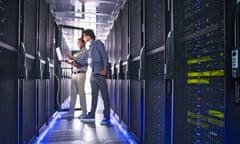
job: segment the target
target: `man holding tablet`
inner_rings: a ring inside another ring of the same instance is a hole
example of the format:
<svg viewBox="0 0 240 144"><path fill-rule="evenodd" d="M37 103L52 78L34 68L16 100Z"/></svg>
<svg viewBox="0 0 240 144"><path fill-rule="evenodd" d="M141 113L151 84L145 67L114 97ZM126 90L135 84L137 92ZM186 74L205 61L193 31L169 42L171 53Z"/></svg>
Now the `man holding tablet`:
<svg viewBox="0 0 240 144"><path fill-rule="evenodd" d="M71 95L70 108L69 113L73 113L74 111L75 106L76 102L77 94L79 94L80 100L80 105L82 110L82 114L80 115L80 119L82 119L86 117L87 115L86 96L84 88L85 84L87 68L88 51L85 47L85 41L81 38L79 38L77 44L80 50L72 56L71 54L67 54L67 57L73 61L71 62L64 60L64 62L65 62L72 65L73 67L71 85Z"/></svg>

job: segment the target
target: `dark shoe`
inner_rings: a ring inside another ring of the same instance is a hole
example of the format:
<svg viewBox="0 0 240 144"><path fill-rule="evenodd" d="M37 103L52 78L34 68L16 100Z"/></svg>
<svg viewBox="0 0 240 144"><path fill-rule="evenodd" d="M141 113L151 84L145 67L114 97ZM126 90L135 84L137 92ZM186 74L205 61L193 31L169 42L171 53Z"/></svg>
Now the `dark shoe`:
<svg viewBox="0 0 240 144"><path fill-rule="evenodd" d="M79 117L79 119L85 119L89 116L86 114L81 114Z"/></svg>
<svg viewBox="0 0 240 144"><path fill-rule="evenodd" d="M101 122L100 124L103 125L107 125L105 126L111 125L110 118L104 118Z"/></svg>
<svg viewBox="0 0 240 144"><path fill-rule="evenodd" d="M82 121L87 122L95 121L95 117L90 115L86 115L82 118L81 119Z"/></svg>

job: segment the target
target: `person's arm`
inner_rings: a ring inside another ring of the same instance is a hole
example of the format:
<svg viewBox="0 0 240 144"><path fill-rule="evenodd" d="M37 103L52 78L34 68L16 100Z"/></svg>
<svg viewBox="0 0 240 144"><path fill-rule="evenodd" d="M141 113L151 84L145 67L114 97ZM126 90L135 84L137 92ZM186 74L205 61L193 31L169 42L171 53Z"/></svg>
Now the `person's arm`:
<svg viewBox="0 0 240 144"><path fill-rule="evenodd" d="M107 75L107 71L108 61L108 55L106 51L105 47L103 43L99 41L98 45L97 46L99 47L97 47L100 54L100 56L102 60L104 68L103 69L100 73L100 75Z"/></svg>
<svg viewBox="0 0 240 144"><path fill-rule="evenodd" d="M77 58L77 63L81 64L82 65L87 65L88 56L88 52L89 51L85 50L83 56Z"/></svg>
<svg viewBox="0 0 240 144"><path fill-rule="evenodd" d="M71 62L67 60L63 60L63 62L64 62L78 68L81 68L82 66L82 65L73 61L74 62Z"/></svg>
<svg viewBox="0 0 240 144"><path fill-rule="evenodd" d="M98 45L98 50L100 54L104 67L107 67L108 65L108 55L106 51L105 47L103 43L99 41L97 47Z"/></svg>
<svg viewBox="0 0 240 144"><path fill-rule="evenodd" d="M77 61L77 57L75 57L70 54L66 54L69 59L71 59L75 61Z"/></svg>

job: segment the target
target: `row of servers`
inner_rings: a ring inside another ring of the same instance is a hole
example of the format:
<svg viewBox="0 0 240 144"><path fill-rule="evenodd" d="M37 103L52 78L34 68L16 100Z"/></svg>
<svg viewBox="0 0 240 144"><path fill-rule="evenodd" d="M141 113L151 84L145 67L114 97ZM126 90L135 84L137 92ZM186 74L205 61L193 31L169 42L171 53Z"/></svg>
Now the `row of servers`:
<svg viewBox="0 0 240 144"><path fill-rule="evenodd" d="M6 144L28 143L33 142L36 136L41 132L43 127L49 122L50 118L58 108L64 100L66 95L69 96L70 88L64 88L70 86L69 72L61 73L61 67L58 67L59 63L55 59L55 47L59 46L66 51L70 51L64 40L59 33L61 28L56 25L54 17L50 10L50 5L44 0L0 0L0 74L0 93L1 97L0 114L0 133L1 143Z"/></svg>
<svg viewBox="0 0 240 144"><path fill-rule="evenodd" d="M139 143L165 143L165 137L164 132L165 126L164 122L165 120L165 82L164 78L165 48L165 43L168 29L171 27L168 26L170 18L168 16L170 12L167 11L167 2L160 0L145 1L139 0L135 1L131 0L126 2L112 28L105 43L110 57L111 69L111 75L108 80L109 91L112 109L121 122L131 133Z"/></svg>
<svg viewBox="0 0 240 144"><path fill-rule="evenodd" d="M114 114L125 128L129 130L138 143L163 144L173 143L178 144L219 144L238 143L238 137L240 132L239 77L238 58L234 59L239 49L239 0L127 0L125 4L121 9L107 38L105 44L111 64L108 77L108 84L111 106ZM30 143L41 131L44 126L48 124L49 119L61 106L70 95L71 75L71 66L64 64L60 64L55 55L55 48L60 47L64 55L71 52L63 36L63 31L71 31L76 28L56 25L55 20L50 10L49 5L45 0L0 0L0 93L1 97L0 114L0 132L1 143L15 144L20 143ZM235 53L231 57L233 49Z"/></svg>
<svg viewBox="0 0 240 144"><path fill-rule="evenodd" d="M145 0L129 0L122 9L109 34L105 44L110 57L111 69L108 83L112 109L119 120L131 133L139 143L164 143L195 144L202 143L207 144L234 143L238 143L237 134L240 130L239 121L240 117L235 114L240 111L239 99L239 79L234 79L232 75L232 64L231 51L240 47L234 45L234 41L239 41L238 37L234 38L234 33L240 33L236 29L239 18L239 2L233 0L229 1L221 0L216 1L212 0Z"/></svg>

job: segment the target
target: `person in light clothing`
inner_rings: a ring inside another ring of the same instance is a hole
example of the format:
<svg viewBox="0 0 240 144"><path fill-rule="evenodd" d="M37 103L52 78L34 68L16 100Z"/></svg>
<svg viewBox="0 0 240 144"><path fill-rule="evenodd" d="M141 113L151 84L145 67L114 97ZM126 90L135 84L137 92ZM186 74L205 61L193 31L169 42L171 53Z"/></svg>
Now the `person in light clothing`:
<svg viewBox="0 0 240 144"><path fill-rule="evenodd" d="M85 118L87 115L86 96L84 88L85 84L87 68L88 51L85 47L85 41L81 38L79 38L77 44L80 50L72 56L71 54L67 54L67 57L73 61L71 62L66 62L73 66L71 84L71 95L70 108L69 112L73 114L76 102L77 94L79 94L80 101L80 105L82 110L82 114L80 115L80 119Z"/></svg>

